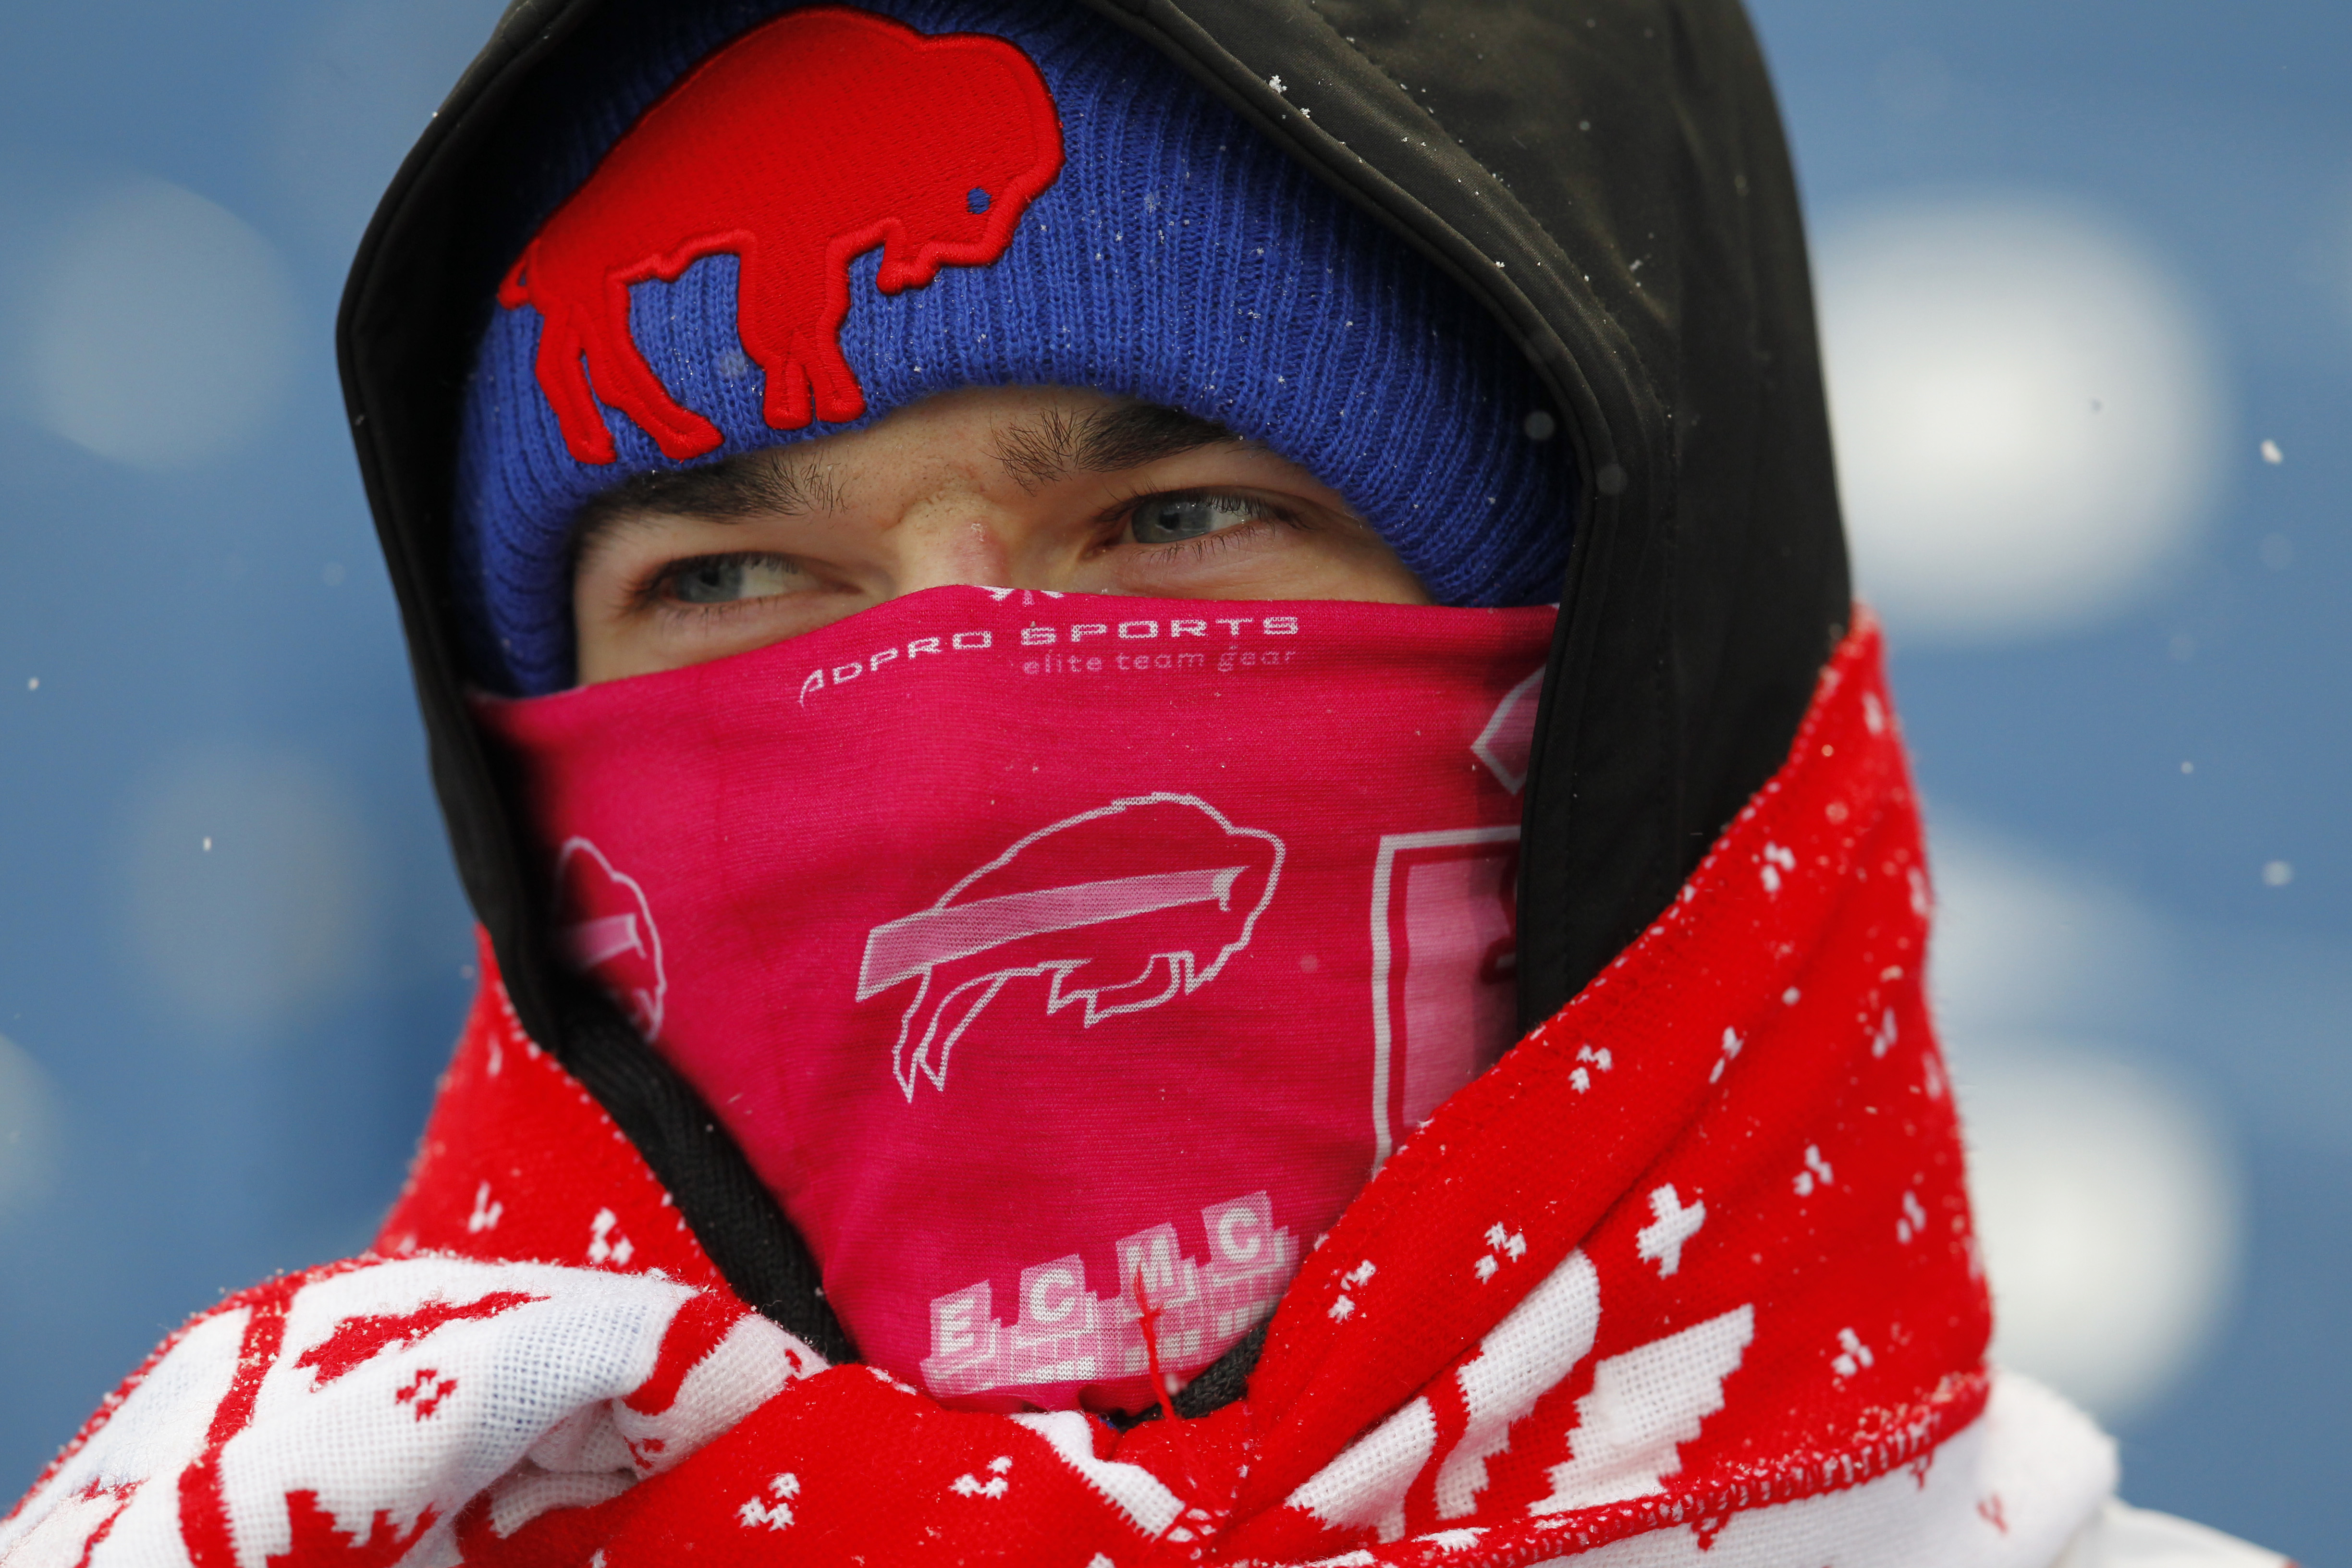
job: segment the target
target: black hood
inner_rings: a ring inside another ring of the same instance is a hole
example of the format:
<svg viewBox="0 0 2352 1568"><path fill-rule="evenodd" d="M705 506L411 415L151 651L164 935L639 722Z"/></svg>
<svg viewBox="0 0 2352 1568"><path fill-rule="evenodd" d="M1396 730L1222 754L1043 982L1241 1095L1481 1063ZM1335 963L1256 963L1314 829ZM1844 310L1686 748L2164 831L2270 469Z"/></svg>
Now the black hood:
<svg viewBox="0 0 2352 1568"><path fill-rule="evenodd" d="M1397 231L1484 304L1527 354L1552 395L1584 481L1528 789L1519 900L1519 1013L1529 1026L1556 1011L1665 907L1716 836L1784 759L1821 667L1849 620L1849 594L1797 194L1758 42L1736 0L1083 0L1159 48L1316 174ZM604 1001L545 958L543 915L520 809L467 712L448 559L458 404L488 284L468 262L504 205L492 169L520 90L609 0L519 0L401 169L359 249L338 323L342 377L361 465L397 593L457 865L524 1026L594 1093L665 1184L716 1264L739 1293L831 1356L850 1354L804 1246L696 1094ZM1187 1391L1197 1409L1237 1391L1254 1340Z"/></svg>

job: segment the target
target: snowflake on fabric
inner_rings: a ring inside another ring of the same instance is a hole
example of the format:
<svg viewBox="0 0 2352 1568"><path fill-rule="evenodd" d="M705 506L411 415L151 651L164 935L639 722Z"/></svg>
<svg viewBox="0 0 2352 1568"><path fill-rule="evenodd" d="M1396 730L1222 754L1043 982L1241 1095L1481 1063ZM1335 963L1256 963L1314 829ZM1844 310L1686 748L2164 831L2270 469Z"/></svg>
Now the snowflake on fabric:
<svg viewBox="0 0 2352 1568"><path fill-rule="evenodd" d="M1376 1267L1370 1259L1364 1259L1355 1268L1341 1276L1342 1294L1338 1297L1328 1310L1328 1315L1336 1321L1344 1321L1357 1310L1354 1301L1344 1292L1344 1289L1359 1289L1371 1279L1377 1271Z"/></svg>
<svg viewBox="0 0 2352 1568"><path fill-rule="evenodd" d="M1665 1184L1654 1190L1648 1197L1654 1222L1637 1232L1637 1254L1643 1259L1658 1262L1660 1278L1669 1277L1678 1271L1683 1246L1698 1231L1706 1219L1706 1210L1703 1200L1684 1206L1673 1184Z"/></svg>
<svg viewBox="0 0 2352 1568"><path fill-rule="evenodd" d="M620 1232L618 1217L610 1207L599 1208L592 1222L592 1237L587 1251L588 1259L593 1265L608 1263L616 1268L625 1268L635 1250L633 1243Z"/></svg>
<svg viewBox="0 0 2352 1568"><path fill-rule="evenodd" d="M1817 1146L1809 1144L1804 1152L1805 1170L1799 1173L1793 1179L1794 1190L1799 1196L1811 1196L1817 1185L1825 1188L1834 1184L1832 1168L1821 1153Z"/></svg>
<svg viewBox="0 0 2352 1568"><path fill-rule="evenodd" d="M1720 1055L1710 1075L1709 1083L1719 1081L1729 1064L1738 1058L1744 1047L1744 1041L1735 1028L1727 1026L1723 1032Z"/></svg>
<svg viewBox="0 0 2352 1568"><path fill-rule="evenodd" d="M491 1184L486 1180L478 1184L466 1226L469 1234L478 1234L496 1228L503 1215L504 1203L491 1201Z"/></svg>
<svg viewBox="0 0 2352 1568"><path fill-rule="evenodd" d="M1798 860L1792 851L1775 843L1767 842L1761 854L1760 879L1767 892L1775 895L1782 889L1784 879L1783 873L1794 874Z"/></svg>
<svg viewBox="0 0 2352 1568"><path fill-rule="evenodd" d="M799 1495L801 1487L795 1474L787 1472L772 1477L761 1493L745 1500L738 1510L738 1521L746 1529L766 1528L772 1531L781 1531L793 1524L796 1519L787 1500Z"/></svg>
<svg viewBox="0 0 2352 1568"><path fill-rule="evenodd" d="M1498 1273L1504 1258L1516 1263L1525 1256L1527 1244L1523 1232L1508 1230L1502 1223L1490 1226L1485 1235L1487 1249L1474 1264L1473 1272L1481 1284L1488 1282Z"/></svg>
<svg viewBox="0 0 2352 1568"><path fill-rule="evenodd" d="M400 1387L394 1394L395 1403L409 1405L414 1419L421 1422L434 1415L441 1405L457 1385L456 1378L444 1378L433 1368L419 1369L410 1382Z"/></svg>
<svg viewBox="0 0 2352 1568"><path fill-rule="evenodd" d="M970 1498L1002 1499L1009 1490L1008 1474L1013 1463L1011 1456L999 1456L988 1464L989 1479L983 1481L976 1475L969 1472L958 1477L950 1485L950 1489L960 1496Z"/></svg>
<svg viewBox="0 0 2352 1568"><path fill-rule="evenodd" d="M1896 1223L1896 1237L1898 1243L1906 1245L1916 1237L1925 1233L1927 1217L1914 1191L1906 1190L1901 1201L1901 1215Z"/></svg>
<svg viewBox="0 0 2352 1568"><path fill-rule="evenodd" d="M1899 1036L1895 1011L1890 1007L1885 1011L1882 1024L1872 1035L1871 1047L1874 1058L1884 1058Z"/></svg>
<svg viewBox="0 0 2352 1568"><path fill-rule="evenodd" d="M1837 1337L1842 1351L1832 1362L1832 1370L1840 1379L1853 1376L1858 1372L1873 1365L1874 1357L1851 1327L1840 1329Z"/></svg>
<svg viewBox="0 0 2352 1568"><path fill-rule="evenodd" d="M1180 1518L1180 1521L1169 1526L1162 1539L1170 1542L1204 1542L1216 1534L1216 1515L1204 1509L1196 1506L1186 1509ZM1102 1558L1103 1562L1108 1565L1109 1559ZM1197 1560L1197 1550L1192 1555Z"/></svg>
<svg viewBox="0 0 2352 1568"><path fill-rule="evenodd" d="M1597 1049L1588 1045L1580 1048L1577 1059L1580 1065L1572 1069L1569 1079L1579 1093L1589 1091L1592 1079L1589 1068L1603 1072L1613 1070L1613 1059L1610 1049L1605 1047Z"/></svg>

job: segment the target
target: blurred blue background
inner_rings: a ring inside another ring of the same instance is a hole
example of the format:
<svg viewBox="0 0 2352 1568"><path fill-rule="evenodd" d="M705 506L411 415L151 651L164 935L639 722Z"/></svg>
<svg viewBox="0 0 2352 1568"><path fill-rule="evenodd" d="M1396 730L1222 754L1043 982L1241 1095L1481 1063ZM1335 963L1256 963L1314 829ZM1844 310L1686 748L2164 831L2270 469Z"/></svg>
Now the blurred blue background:
<svg viewBox="0 0 2352 1568"><path fill-rule="evenodd" d="M1970 1119L1979 1200L2003 1320L2002 1352L2097 1408L2123 1439L2126 1494L2322 1563L2352 1560L2341 1419L2352 1374L2352 831L2339 805L2352 751L2352 552L2341 497L2352 485L2352 9L2312 0L2186 4L1759 0L1813 219L1846 490L1864 586L1888 619L1908 731L1929 799L1944 917L1935 982ZM471 937L425 782L394 612L342 431L329 334L342 268L380 186L496 13L488 0L83 0L7 9L0 74L0 1491L14 1491L161 1335L227 1288L362 1247L394 1189L468 991Z"/></svg>

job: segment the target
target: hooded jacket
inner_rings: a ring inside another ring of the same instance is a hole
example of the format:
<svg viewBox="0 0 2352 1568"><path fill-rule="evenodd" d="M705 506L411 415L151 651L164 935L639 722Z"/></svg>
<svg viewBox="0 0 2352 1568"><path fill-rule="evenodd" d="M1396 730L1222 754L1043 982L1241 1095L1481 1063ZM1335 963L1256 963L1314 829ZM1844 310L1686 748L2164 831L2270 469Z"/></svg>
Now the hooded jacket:
<svg viewBox="0 0 2352 1568"><path fill-rule="evenodd" d="M2095 1514L2114 1477L2105 1440L2048 1395L1991 1384L1954 1124L1919 994L1927 886L1873 626L1853 625L1796 189L1759 47L1736 0L1083 0L1133 32L1459 283L1528 357L1557 408L1582 486L1526 784L1518 898L1518 1017L1530 1037L1399 1153L1309 1261L1273 1323L1124 1437L1077 1414L961 1416L859 1375L808 1250L694 1089L551 956L518 786L468 711L451 582L455 437L470 350L504 259L494 153L538 75L614 0L519 0L402 166L352 274L338 332L353 439L390 564L460 874L484 931L487 986L444 1091L414 1181L373 1257L262 1286L200 1318L104 1411L0 1531L0 1557L38 1547L102 1565L108 1541L174 1540L200 1567L315 1562L1475 1561L1497 1565L1611 1550L1639 1561L2050 1563ZM1820 1123L1900 1123L1865 1156L1906 1206L1868 1221L1869 1268L1919 1282L1889 1337L1832 1323L1820 1291L1762 1306L1786 1266L1827 1266L1864 1233L1756 1231L1757 1300L1595 1361L1709 1222L1693 1170L1786 1154L1800 1199L1836 1184ZM1705 1460L1686 1446L1766 1313L1804 1320L1804 1388L1778 1382ZM592 1267L553 1268L557 1221L508 1213L479 1172L549 1159ZM318 1454L363 1450L407 1489L373 1510L304 1481ZM529 1413L437 1436L462 1388L522 1389ZM1005 1504L1001 1519L942 1523L955 1509Z"/></svg>
<svg viewBox="0 0 2352 1568"><path fill-rule="evenodd" d="M1584 484L1527 791L1520 901L1519 1015L1525 1027L1551 1016L1663 909L1724 826L1783 759L1823 663L1852 619L1797 193L1759 50L1737 5L1609 3L1562 10L1497 3L1453 6L1106 4L1092 7L1150 42L1331 185L1391 226L1491 310L1551 392ZM472 235L499 228L503 190L487 174L504 114L598 7L594 0L524 0L511 8L393 183L355 261L338 331L352 431L400 603L457 864L525 1027L595 1095L664 1183L731 1287L822 1351L845 1352L805 1247L687 1086L611 1010L551 963L520 805L467 715L448 552L456 423L474 333L504 257L473 257Z"/></svg>

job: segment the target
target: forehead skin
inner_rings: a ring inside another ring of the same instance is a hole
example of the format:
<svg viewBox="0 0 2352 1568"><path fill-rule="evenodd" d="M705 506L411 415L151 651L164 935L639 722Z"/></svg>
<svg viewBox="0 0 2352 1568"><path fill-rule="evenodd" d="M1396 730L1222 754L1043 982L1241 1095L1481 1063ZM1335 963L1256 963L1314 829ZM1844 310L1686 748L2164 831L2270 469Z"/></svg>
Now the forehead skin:
<svg viewBox="0 0 2352 1568"><path fill-rule="evenodd" d="M576 520L573 610L582 683L701 663L800 635L905 594L951 584L1190 599L1331 599L1428 604L1428 594L1376 534L1310 472L1208 421L1169 408L1067 388L986 388L947 394L899 410L866 428L748 454L698 469L633 476L593 501ZM1146 543L1129 531L1139 507L1166 495L1212 500L1223 522L1213 534L1172 543ZM674 589L682 568L711 568L740 574L749 562L761 591L723 605L682 603Z"/></svg>

